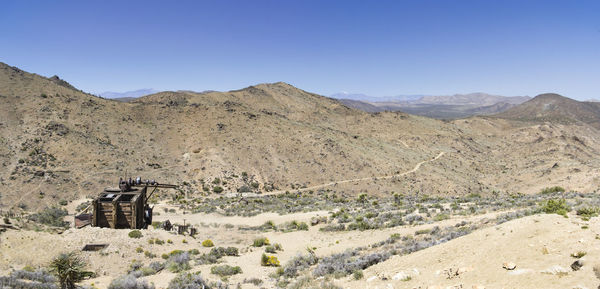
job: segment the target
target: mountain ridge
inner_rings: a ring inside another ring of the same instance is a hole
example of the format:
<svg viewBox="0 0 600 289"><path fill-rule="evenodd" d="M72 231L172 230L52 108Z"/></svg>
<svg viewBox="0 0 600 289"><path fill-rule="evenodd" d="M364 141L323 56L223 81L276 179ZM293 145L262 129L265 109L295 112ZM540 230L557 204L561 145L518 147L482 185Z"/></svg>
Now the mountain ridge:
<svg viewBox="0 0 600 289"><path fill-rule="evenodd" d="M587 191L600 185L592 173L600 164L600 135L595 129L567 124L548 124L514 125L512 120L499 118L474 118L444 121L396 112L368 113L347 107L336 100L299 89L284 83L260 84L226 92L162 92L124 103L91 95L66 87L41 76L0 66L0 163L0 189L4 192L0 198L0 207L37 209L63 199L70 200L95 195L120 177L139 176L164 182L182 184L182 191L191 196L210 196L216 179L225 180L220 186L228 194L248 189L252 192L289 191L331 183L315 193L386 194L393 192L434 195L462 195L474 192L487 194L497 190L532 193L551 184ZM396 176L379 180L378 176Z"/></svg>

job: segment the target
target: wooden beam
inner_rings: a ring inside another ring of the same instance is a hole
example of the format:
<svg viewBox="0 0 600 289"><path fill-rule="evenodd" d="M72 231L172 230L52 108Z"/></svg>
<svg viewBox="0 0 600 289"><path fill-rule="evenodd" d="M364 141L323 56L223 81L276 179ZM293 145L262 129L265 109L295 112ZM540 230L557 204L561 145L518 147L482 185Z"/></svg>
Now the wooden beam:
<svg viewBox="0 0 600 289"><path fill-rule="evenodd" d="M115 229L118 222L117 218L118 206L118 201L122 195L120 194L112 200L112 222L110 225L111 228Z"/></svg>

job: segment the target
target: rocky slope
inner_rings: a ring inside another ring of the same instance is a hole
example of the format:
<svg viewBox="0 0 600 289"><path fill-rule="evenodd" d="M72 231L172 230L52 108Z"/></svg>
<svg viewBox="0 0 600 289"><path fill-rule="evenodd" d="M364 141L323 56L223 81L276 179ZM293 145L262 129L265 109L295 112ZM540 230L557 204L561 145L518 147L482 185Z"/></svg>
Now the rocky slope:
<svg viewBox="0 0 600 289"><path fill-rule="evenodd" d="M371 114L349 108L332 99L304 91L284 83L262 84L234 91L197 93L184 91L157 93L126 103L96 97L77 90L57 77L47 78L0 64L0 187L2 208L13 209L19 208L36 209L63 199L73 199L97 194L103 188L114 184L120 176L139 176L164 182L183 184L183 191L192 194L205 193L220 185L225 193L241 191L248 192L283 191L329 183L323 190L385 194L400 192L408 194L446 194L489 193L493 191L534 192L548 185L561 185L574 190L593 191L600 183L597 174L600 148L598 132L586 124L522 123L514 124L512 120L493 118L474 118L449 122L392 112ZM443 151L445 155L408 173L419 163L433 158ZM403 176L384 179L376 178L396 174ZM350 179L362 179L349 182L336 182Z"/></svg>

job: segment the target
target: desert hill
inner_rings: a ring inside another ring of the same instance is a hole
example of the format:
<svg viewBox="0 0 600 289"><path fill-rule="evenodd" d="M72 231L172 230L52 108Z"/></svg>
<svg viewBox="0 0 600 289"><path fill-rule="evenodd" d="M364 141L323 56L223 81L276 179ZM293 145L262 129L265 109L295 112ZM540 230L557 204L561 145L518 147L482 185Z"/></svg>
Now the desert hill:
<svg viewBox="0 0 600 289"><path fill-rule="evenodd" d="M600 104L595 102L582 102L575 100L556 94L549 93L539 95L532 99L518 106L512 108L497 115L498 117L515 120L526 121L547 122L573 124L580 123L588 124L596 128L600 128Z"/></svg>
<svg viewBox="0 0 600 289"><path fill-rule="evenodd" d="M59 81L33 74L2 64L0 68L0 98L3 104L0 108L0 183L2 207L34 209L60 201L95 195L106 186L113 186L120 176L137 176L169 183L185 184L181 191L190 194L207 194L221 187L224 193L293 191L304 187L353 193L386 194L393 192L430 195L447 194L490 193L494 191L535 192L548 185L561 185L574 190L589 191L595 189L600 182L596 177L600 148L598 131L589 126L557 123L524 125L514 125L512 120L492 118L474 118L452 121L443 121L396 112L370 114L344 106L335 100L301 90L285 83L261 84L234 91L197 93L188 91L164 92L146 96L127 103L104 99L81 92Z"/></svg>
<svg viewBox="0 0 600 289"><path fill-rule="evenodd" d="M402 101L390 100L392 101L368 101L352 99L340 99L341 102L350 107L368 112L397 111L434 118L445 119L451 119L462 118L477 115L487 115L496 114L504 111L530 99L529 97L519 96L509 97L494 95L483 93L471 93L469 94L461 94L438 96L423 96L417 99Z"/></svg>

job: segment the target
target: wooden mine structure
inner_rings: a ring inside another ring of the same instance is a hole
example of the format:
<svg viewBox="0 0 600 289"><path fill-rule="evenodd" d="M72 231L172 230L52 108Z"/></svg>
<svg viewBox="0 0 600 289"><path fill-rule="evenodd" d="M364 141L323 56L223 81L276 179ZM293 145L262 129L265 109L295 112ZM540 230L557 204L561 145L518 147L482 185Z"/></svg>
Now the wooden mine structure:
<svg viewBox="0 0 600 289"><path fill-rule="evenodd" d="M164 184L160 184L154 181L146 180L144 183L139 177L135 180L120 180L118 189L107 188L98 197L93 200L91 205L92 213L87 217L89 224L94 227L101 227L117 229L141 229L145 228L152 223L152 208L148 204L148 200L158 188L177 188L177 185ZM77 217L84 216L83 213ZM149 187L152 191L148 192Z"/></svg>

